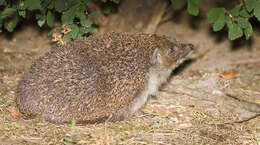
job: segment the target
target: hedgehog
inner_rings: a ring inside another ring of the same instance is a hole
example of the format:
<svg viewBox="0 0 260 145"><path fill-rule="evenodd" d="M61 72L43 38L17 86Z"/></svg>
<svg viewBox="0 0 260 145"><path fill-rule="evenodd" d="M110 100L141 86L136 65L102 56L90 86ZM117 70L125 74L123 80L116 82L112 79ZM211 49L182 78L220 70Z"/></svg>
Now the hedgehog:
<svg viewBox="0 0 260 145"><path fill-rule="evenodd" d="M44 55L33 62L30 68L19 81L16 94L16 101L19 111L26 116L39 116L48 121L55 123L69 123L73 120L80 124L87 123L99 123L107 121L120 121L136 113L144 106L151 95L156 95L160 86L167 81L172 71L186 59L188 54L193 51L193 44L185 44L178 41L176 39L170 40L165 36L159 36L155 34L134 34L111 32L103 35L96 35L88 37L84 40L77 40L70 42L65 45L58 45Z"/></svg>

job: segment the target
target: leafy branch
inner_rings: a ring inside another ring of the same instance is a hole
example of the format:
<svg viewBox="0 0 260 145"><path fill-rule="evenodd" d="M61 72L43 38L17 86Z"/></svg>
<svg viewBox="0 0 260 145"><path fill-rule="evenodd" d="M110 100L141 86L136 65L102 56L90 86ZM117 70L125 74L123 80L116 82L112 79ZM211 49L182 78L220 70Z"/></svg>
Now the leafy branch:
<svg viewBox="0 0 260 145"><path fill-rule="evenodd" d="M222 7L216 8L211 9L207 14L207 21L213 25L213 31L216 32L222 30L226 25L228 29L228 37L230 40L234 40L243 36L244 35L247 41L249 39L253 32L253 28L250 21L254 16L259 22L260 20L260 0L240 0L240 3L230 10L226 10L228 9ZM187 9L188 13L194 16L198 16L199 12L199 5L202 4L202 0L187 0ZM180 4L181 0L171 0L172 4L176 10L177 9L180 8Z"/></svg>
<svg viewBox="0 0 260 145"><path fill-rule="evenodd" d="M32 16L35 18L39 27L46 25L51 28L53 28L55 19L59 19L61 21L62 27L55 28L51 31L50 31L49 35L57 34L59 31L60 35L56 36L57 41L62 38L68 41L75 39L83 39L83 37L91 33L95 33L97 30L93 25L92 20L100 16L102 14L95 12L88 13L87 6L90 2L90 0L16 0L18 1L12 0L0 0L0 29L3 28L12 33L19 22ZM109 0L116 3L120 0Z"/></svg>
<svg viewBox="0 0 260 145"><path fill-rule="evenodd" d="M75 39L83 39L83 37L96 32L97 30L94 26L92 20L99 17L101 14L95 12L88 12L87 7L91 0L0 0L0 31L2 27L3 28L10 32L13 32L18 23L31 16L35 17L36 20L39 27L43 27L45 25L54 29L48 33L58 40L64 39L68 41ZM238 0L239 4L236 5L233 9L229 10L223 7L214 8L210 10L207 14L207 21L212 24L213 31L216 32L222 30L226 27L228 31L228 39L233 40L245 36L247 41L253 33L253 29L252 25L250 21L253 17L260 21L260 0ZM203 0L186 0L187 9L188 13L194 16L199 16L199 6L203 4ZM181 8L181 0L170 0L175 10ZM111 3L118 4L120 0L99 0L104 3ZM54 24L55 19L61 20L61 27L54 28ZM106 14L110 13L113 10L107 6L107 9L103 9L103 13Z"/></svg>

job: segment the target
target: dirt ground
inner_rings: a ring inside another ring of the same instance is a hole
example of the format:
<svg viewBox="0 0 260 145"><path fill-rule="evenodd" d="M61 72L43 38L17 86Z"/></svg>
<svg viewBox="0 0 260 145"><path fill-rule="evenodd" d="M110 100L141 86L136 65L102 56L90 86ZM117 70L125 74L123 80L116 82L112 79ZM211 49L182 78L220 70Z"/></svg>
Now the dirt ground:
<svg viewBox="0 0 260 145"><path fill-rule="evenodd" d="M0 33L0 144L111 144L207 144L260 145L260 31L259 26L256 26L251 41L245 41L241 39L235 41L228 41L226 32L212 33L210 25L206 23L203 17L198 21L184 13L178 13L178 17L173 17L166 21L161 21L156 28L156 33L162 35L166 35L170 37L175 37L182 41L195 44L195 51L183 65L174 71L170 81L161 88L158 96L151 98L147 104L141 111L142 113L138 115L119 122L109 122L98 124L77 125L75 126L70 124L60 125L47 122L38 117L31 119L26 118L20 115L17 111L15 100L15 93L18 80L29 67L33 60L50 50L52 44L50 40L47 36L47 31L40 30L38 27L28 24L24 24L13 34ZM111 23L108 27L112 31L111 26L116 26Z"/></svg>

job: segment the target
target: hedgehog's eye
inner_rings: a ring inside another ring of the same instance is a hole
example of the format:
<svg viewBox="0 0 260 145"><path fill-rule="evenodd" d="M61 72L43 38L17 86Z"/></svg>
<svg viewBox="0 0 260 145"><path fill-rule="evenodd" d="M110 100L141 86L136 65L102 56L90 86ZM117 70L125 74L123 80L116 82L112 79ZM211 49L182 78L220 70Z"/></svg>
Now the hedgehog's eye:
<svg viewBox="0 0 260 145"><path fill-rule="evenodd" d="M170 53L171 53L175 52L175 48L173 47L170 48Z"/></svg>

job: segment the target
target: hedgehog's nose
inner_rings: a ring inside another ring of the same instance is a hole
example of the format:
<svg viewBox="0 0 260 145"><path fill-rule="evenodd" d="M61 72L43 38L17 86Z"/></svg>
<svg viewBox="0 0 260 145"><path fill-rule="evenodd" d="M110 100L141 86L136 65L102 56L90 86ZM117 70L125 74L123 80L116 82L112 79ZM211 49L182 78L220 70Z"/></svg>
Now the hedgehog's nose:
<svg viewBox="0 0 260 145"><path fill-rule="evenodd" d="M187 47L191 49L192 51L194 49L194 45L192 44L187 44Z"/></svg>
<svg viewBox="0 0 260 145"><path fill-rule="evenodd" d="M194 47L194 45L192 44L183 44L182 55L181 53L182 57L186 57L187 55L193 51Z"/></svg>

